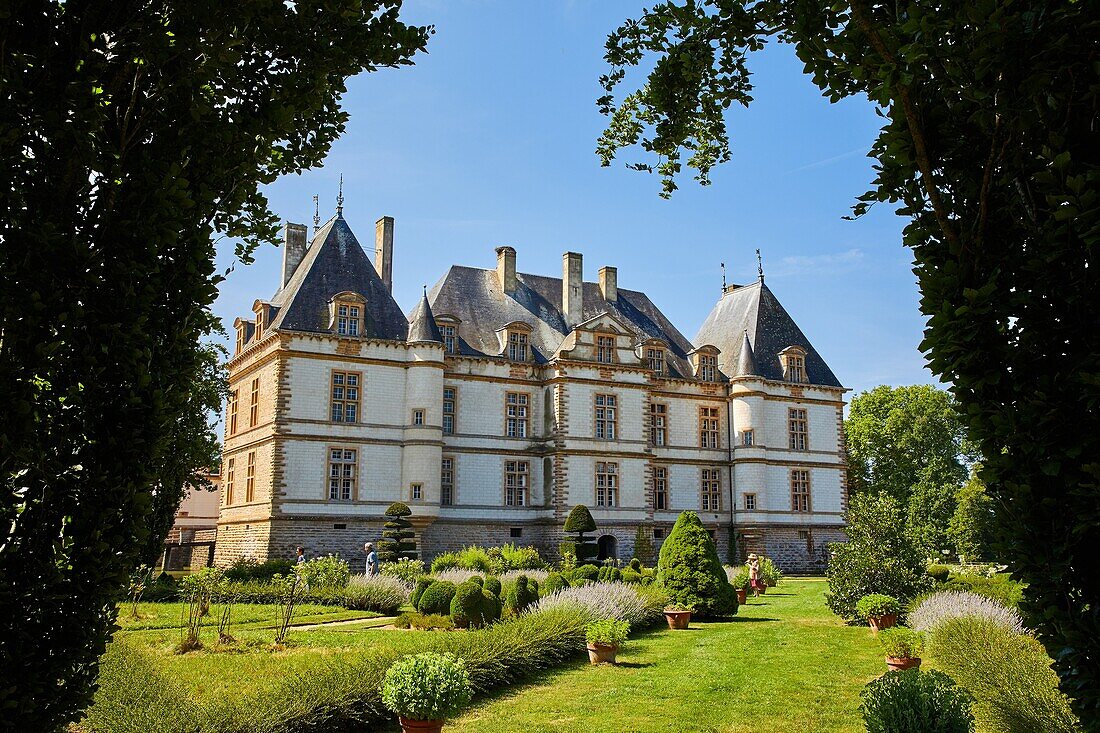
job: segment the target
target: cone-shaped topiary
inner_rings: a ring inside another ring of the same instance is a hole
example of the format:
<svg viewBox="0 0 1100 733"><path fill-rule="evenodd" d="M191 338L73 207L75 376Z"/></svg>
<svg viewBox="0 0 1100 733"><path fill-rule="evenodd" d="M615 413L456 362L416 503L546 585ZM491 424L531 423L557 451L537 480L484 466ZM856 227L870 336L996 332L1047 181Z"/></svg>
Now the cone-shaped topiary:
<svg viewBox="0 0 1100 733"><path fill-rule="evenodd" d="M697 616L726 616L735 614L737 610L737 598L735 589L729 583L718 556L716 546L696 514L690 511L685 511L679 515L674 527L662 545L658 566L658 579L670 596L670 601L677 605L693 607Z"/></svg>
<svg viewBox="0 0 1100 733"><path fill-rule="evenodd" d="M395 562L403 558L417 559L415 536L412 525L405 517L411 515L412 511L405 503L395 502L388 507L384 515L389 518L385 523L381 540L378 547L378 554L380 562Z"/></svg>
<svg viewBox="0 0 1100 733"><path fill-rule="evenodd" d="M586 538L585 533L596 531L597 526L587 506L579 504L572 509L564 525L564 531L568 533L575 533L577 536L566 541L561 549L570 551L575 555L578 565L583 565L588 560L598 555L598 548L596 543Z"/></svg>
<svg viewBox="0 0 1100 733"><path fill-rule="evenodd" d="M638 525L636 530L634 552L634 558L644 564L650 564L654 562L656 554L652 539L653 535L653 529L651 525L643 523ZM634 569L640 572L640 567Z"/></svg>

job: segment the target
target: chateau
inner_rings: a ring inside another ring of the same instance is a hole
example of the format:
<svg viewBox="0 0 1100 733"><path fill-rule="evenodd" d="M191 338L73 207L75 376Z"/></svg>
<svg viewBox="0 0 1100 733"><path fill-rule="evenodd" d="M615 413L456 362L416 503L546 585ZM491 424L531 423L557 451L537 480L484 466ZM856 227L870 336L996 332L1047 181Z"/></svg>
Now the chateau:
<svg viewBox="0 0 1100 733"><path fill-rule="evenodd" d="M299 543L312 555L331 552L358 561L364 541L380 539L384 508L396 500L409 504L424 558L469 544L525 543L555 557L565 517L575 504L587 504L597 521L601 555L630 559L639 525L658 548L681 510L695 510L711 531L723 558L764 551L788 571L819 571L827 561L826 543L841 540L847 492L842 416L844 388L763 281L727 286L693 340L688 340L644 293L619 287L615 267L601 267L597 282L585 282L581 253L564 253L561 278L518 272L516 249L497 247L495 270L453 265L406 316L391 294L395 221L387 216L376 222L373 264L343 217L342 208L309 239L305 225L286 224L281 282L271 300L255 300L252 317L236 319L236 351L228 363L231 395L227 411L216 554L218 565L243 557L291 556Z"/></svg>

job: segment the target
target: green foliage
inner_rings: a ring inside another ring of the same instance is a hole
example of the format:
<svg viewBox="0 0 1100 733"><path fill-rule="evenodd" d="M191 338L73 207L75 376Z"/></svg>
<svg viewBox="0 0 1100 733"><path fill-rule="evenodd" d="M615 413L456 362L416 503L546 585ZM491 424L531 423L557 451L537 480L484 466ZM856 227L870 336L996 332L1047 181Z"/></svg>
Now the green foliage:
<svg viewBox="0 0 1100 733"><path fill-rule="evenodd" d="M423 592L419 598L416 607L419 612L426 614L449 614L451 602L456 594L457 588L455 584L448 581L433 581Z"/></svg>
<svg viewBox="0 0 1100 733"><path fill-rule="evenodd" d="M334 555L327 555L309 560L296 566L296 571L309 589L338 589L346 587L350 579L350 570L348 564Z"/></svg>
<svg viewBox="0 0 1100 733"><path fill-rule="evenodd" d="M415 535L411 522L405 518L412 514L411 509L405 504L398 501L389 506L385 512L387 519L383 526L382 538L378 544L377 552L380 563L392 563L404 559L413 560L417 559Z"/></svg>
<svg viewBox="0 0 1100 733"><path fill-rule="evenodd" d="M450 613L455 625L460 628L477 628L485 623L483 612L483 590L481 584L475 582L471 579L459 585L450 604Z"/></svg>
<svg viewBox="0 0 1100 733"><path fill-rule="evenodd" d="M777 565L772 561L770 557L761 557L759 564L759 578L769 587L774 587L778 586L783 576Z"/></svg>
<svg viewBox="0 0 1100 733"><path fill-rule="evenodd" d="M503 603L504 613L507 617L517 615L538 601L538 585L522 574L508 587Z"/></svg>
<svg viewBox="0 0 1100 733"><path fill-rule="evenodd" d="M418 630L451 630L455 628L455 624L452 618L447 615L427 615L419 613L414 613L406 612L397 617L394 622L394 627L402 629L406 629L410 628Z"/></svg>
<svg viewBox="0 0 1100 733"><path fill-rule="evenodd" d="M658 579L667 591L674 603L692 606L698 615L704 617L730 616L736 613L738 604L735 590L729 583L718 556L715 544L694 512L686 511L680 514L672 530L661 547L658 566Z"/></svg>
<svg viewBox="0 0 1100 733"><path fill-rule="evenodd" d="M500 596L502 591L502 587L500 579L496 577L490 576L484 580L483 585L484 589L497 596Z"/></svg>
<svg viewBox="0 0 1100 733"><path fill-rule="evenodd" d="M608 566L606 565L599 568L597 579L598 582L619 582L622 578L622 574L620 570L613 566Z"/></svg>
<svg viewBox="0 0 1100 733"><path fill-rule="evenodd" d="M1020 605L1024 595L1025 585L1013 580L1008 573L1000 573L990 577L966 574L953 574L947 582L940 587L945 590L960 590L969 591L993 599L1010 608L1015 608Z"/></svg>
<svg viewBox="0 0 1100 733"><path fill-rule="evenodd" d="M437 573L446 570L458 568L460 560L458 552L448 551L440 554L434 559L431 565L431 573Z"/></svg>
<svg viewBox="0 0 1100 733"><path fill-rule="evenodd" d="M569 554L576 558L577 565L582 565L598 556L598 547L596 542L586 537L587 533L596 532L597 526L587 506L578 503L571 511L567 518L564 527L565 533L572 533L577 536L563 543L561 550L563 555Z"/></svg>
<svg viewBox="0 0 1100 733"><path fill-rule="evenodd" d="M498 548L503 571L514 570L540 570L546 568L547 564L540 556L537 550L533 547L522 547L509 543Z"/></svg>
<svg viewBox="0 0 1100 733"><path fill-rule="evenodd" d="M907 602L929 588L933 582L925 573L925 564L921 553L906 534L904 513L898 500L887 494L864 493L851 498L846 519L849 542L832 544L833 556L827 570L829 589L826 599L831 611L848 620L857 620L856 604L863 596L874 593L887 594Z"/></svg>
<svg viewBox="0 0 1100 733"><path fill-rule="evenodd" d="M400 716L417 720L441 720L459 713L469 704L471 697L469 678L463 661L449 654L428 652L401 659L386 672L382 687L382 700L386 706Z"/></svg>
<svg viewBox="0 0 1100 733"><path fill-rule="evenodd" d="M881 677L868 683L861 694L862 703L860 707L867 733L973 733L974 719L970 711L971 699L949 676L938 671L921 672L918 668L901 671L890 671Z"/></svg>
<svg viewBox="0 0 1100 733"><path fill-rule="evenodd" d="M415 583L419 578L425 574L425 566L423 561L419 559L401 558L400 560L383 564L381 568L381 574L397 578L409 583Z"/></svg>
<svg viewBox="0 0 1100 733"><path fill-rule="evenodd" d="M969 562L975 562L992 559L991 549L993 542L992 532L995 520L992 503L985 486L975 470L968 481L960 488L956 496L956 508L949 522L947 531L950 542L959 556Z"/></svg>
<svg viewBox="0 0 1100 733"><path fill-rule="evenodd" d="M501 619L503 612L503 605L499 594L489 589L483 589L481 595L481 605L480 609L483 625L491 624Z"/></svg>
<svg viewBox="0 0 1100 733"><path fill-rule="evenodd" d="M644 581L644 577L641 572L640 572L627 568L621 572L620 580L625 583L641 583Z"/></svg>
<svg viewBox="0 0 1100 733"><path fill-rule="evenodd" d="M577 504L570 512L566 520L564 527L564 532L583 534L597 531L597 526L588 507L582 504Z"/></svg>
<svg viewBox="0 0 1100 733"><path fill-rule="evenodd" d="M898 614L901 610L901 606L898 600L892 596L881 594L870 594L862 597L857 603L856 608L858 617L864 619Z"/></svg>
<svg viewBox="0 0 1100 733"><path fill-rule="evenodd" d="M1100 270L1095 260L1100 231L1100 161L1094 125L1100 93L1100 72L1093 55L1100 19L1090 3L960 3L933 7L918 3L802 3L774 0L752 3L707 1L687 4L659 3L609 36L602 111L612 116L597 150L607 165L620 149L637 144L658 162L666 196L674 189L683 149L704 183L714 165L730 158L724 112L732 103L748 104L753 95L745 56L774 38L792 45L809 76L831 101L864 96L882 113L883 127L868 154L875 159L876 180L853 209L856 217L884 202L909 220L902 239L912 250L927 327L923 344L932 372L950 385L969 435L985 460L981 473L996 509L993 554L1029 585L1021 608L1055 660L1065 688L1090 731L1100 730L1100 579L1090 569L1100 537L1100 520L1095 512L1100 483L1100 381L1096 369L1100 332L1095 326ZM631 67L655 61L636 89L617 102L612 93Z"/></svg>
<svg viewBox="0 0 1100 733"><path fill-rule="evenodd" d="M418 579L417 580L413 591L411 595L410 602L413 606L415 608L419 606L419 601L423 593L435 580L427 576L425 576Z"/></svg>
<svg viewBox="0 0 1100 733"><path fill-rule="evenodd" d="M929 564L926 569L926 574L939 583L943 583L947 581L950 575L951 570L950 566L939 564Z"/></svg>
<svg viewBox="0 0 1100 733"><path fill-rule="evenodd" d="M599 566L589 564L585 564L574 569L572 573L572 578L593 581L597 579L600 570Z"/></svg>
<svg viewBox="0 0 1100 733"><path fill-rule="evenodd" d="M503 546L486 548L471 546L464 548L458 552L445 552L436 557L431 566L432 573L453 569L471 570L482 573L495 575L512 570L528 570L545 568L546 564L533 547L521 547L510 543Z"/></svg>
<svg viewBox="0 0 1100 733"><path fill-rule="evenodd" d="M637 556L631 559L629 565L629 569L639 573L643 570L643 563Z"/></svg>
<svg viewBox="0 0 1100 733"><path fill-rule="evenodd" d="M944 550L953 550L948 534L949 523L957 508L956 497L959 488L957 484L941 484L923 478L914 485L908 504L908 532L914 543L927 556L939 555Z"/></svg>
<svg viewBox="0 0 1100 733"><path fill-rule="evenodd" d="M1069 700L1058 689L1058 678L1051 668L1052 661L1039 642L1029 635L1015 632L990 619L965 617L949 619L935 626L930 636L928 651L937 668L949 674L974 696L973 712L983 729L993 731L1032 731L1044 733L1070 733L1083 729L1071 711Z"/></svg>
<svg viewBox="0 0 1100 733"><path fill-rule="evenodd" d="M276 575L287 575L294 569L294 562L284 559L271 559L261 563L253 558L241 558L236 561L226 568L224 574L226 579L232 581L248 581L252 580L267 581Z"/></svg>
<svg viewBox="0 0 1100 733"><path fill-rule="evenodd" d="M588 644L597 644L618 646L624 643L628 637L630 630L629 622L610 619L605 619L589 624L586 630L586 640Z"/></svg>
<svg viewBox="0 0 1100 733"><path fill-rule="evenodd" d="M878 631L877 638L887 657L902 659L910 659L919 658L924 648L924 637L922 633L905 627L897 626Z"/></svg>
<svg viewBox="0 0 1100 733"><path fill-rule="evenodd" d="M641 523L637 526L634 543L634 558L645 564L653 564L656 559L656 552L653 540L653 530L652 526L646 523ZM640 571L640 567L634 569Z"/></svg>
<svg viewBox="0 0 1100 733"><path fill-rule="evenodd" d="M541 590L544 595L549 595L557 592L570 586L561 573L551 572L541 587Z"/></svg>

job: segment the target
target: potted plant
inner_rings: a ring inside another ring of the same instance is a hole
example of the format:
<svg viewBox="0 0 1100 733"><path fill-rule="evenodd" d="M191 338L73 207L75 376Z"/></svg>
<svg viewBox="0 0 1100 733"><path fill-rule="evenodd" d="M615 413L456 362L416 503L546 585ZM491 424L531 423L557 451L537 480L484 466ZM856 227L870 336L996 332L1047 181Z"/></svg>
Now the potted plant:
<svg viewBox="0 0 1100 733"><path fill-rule="evenodd" d="M678 605L669 605L664 608L664 614L670 629L678 630L687 629L694 609L691 605Z"/></svg>
<svg viewBox="0 0 1100 733"><path fill-rule="evenodd" d="M403 733L438 733L442 728L444 719L462 711L472 698L469 680L463 661L448 653L427 652L407 657L398 661L387 670L382 686L382 702L391 710L397 714Z"/></svg>
<svg viewBox="0 0 1100 733"><path fill-rule="evenodd" d="M896 624L898 614L900 610L900 602L892 596L881 594L870 594L862 597L857 603L856 610L860 617L868 619L870 626L875 632L892 627Z"/></svg>
<svg viewBox="0 0 1100 733"><path fill-rule="evenodd" d="M886 655L886 664L890 670L904 670L919 667L921 663L920 653L923 649L923 635L919 632L903 627L895 627L882 630L878 637Z"/></svg>
<svg viewBox="0 0 1100 733"><path fill-rule="evenodd" d="M591 664L596 664L604 662L614 664L619 647L626 639L630 628L628 622L610 619L596 622L589 625L586 630L587 648Z"/></svg>
<svg viewBox="0 0 1100 733"><path fill-rule="evenodd" d="M738 605L744 605L747 600L747 592L750 582L748 568L743 566L729 579L737 594Z"/></svg>

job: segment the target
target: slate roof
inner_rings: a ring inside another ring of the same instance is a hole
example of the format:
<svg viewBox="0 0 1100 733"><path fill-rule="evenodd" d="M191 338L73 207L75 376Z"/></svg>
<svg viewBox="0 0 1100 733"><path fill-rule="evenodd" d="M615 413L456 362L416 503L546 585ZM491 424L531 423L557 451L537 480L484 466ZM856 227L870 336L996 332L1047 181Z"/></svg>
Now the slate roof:
<svg viewBox="0 0 1100 733"><path fill-rule="evenodd" d="M429 303L425 294L409 316L409 324L407 341L411 343L418 342L443 342L442 335L437 325Z"/></svg>
<svg viewBox="0 0 1100 733"><path fill-rule="evenodd" d="M562 279L517 272L517 289L511 296L503 292L495 270L453 265L427 293L431 308L438 318L448 314L459 319L460 354L497 356L502 352L496 331L513 322L523 322L533 328L529 339L537 362L544 363L553 355L569 332L562 311ZM692 375L688 354L693 347L644 293L618 288L616 304L603 300L598 283L584 282L582 323L603 313L609 313L630 326L638 340L657 337L669 345L668 361L671 376Z"/></svg>
<svg viewBox="0 0 1100 733"><path fill-rule="evenodd" d="M806 350L805 363L809 383L837 387L842 386L828 366L764 282L761 280L753 284L739 287L725 293L709 314L693 341L698 346L710 344L720 349L719 366L727 375L739 375L738 367L744 366L741 359L743 344L749 343L753 352L754 374L772 380L783 380L783 373L779 353L789 346L799 346Z"/></svg>
<svg viewBox="0 0 1100 733"><path fill-rule="evenodd" d="M408 323L402 311L375 270L371 262L345 220L338 214L319 229L312 239L301 262L288 282L272 299L272 304L279 309L271 324L273 329L313 332L329 332L329 303L333 296L349 290L366 298L362 335L381 339L404 340L408 330Z"/></svg>

